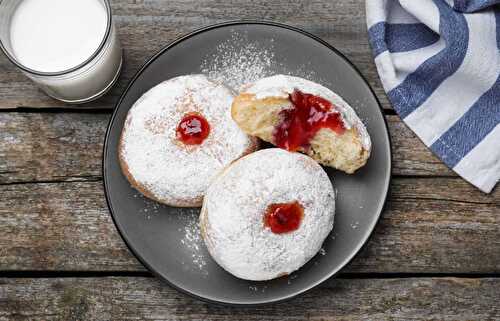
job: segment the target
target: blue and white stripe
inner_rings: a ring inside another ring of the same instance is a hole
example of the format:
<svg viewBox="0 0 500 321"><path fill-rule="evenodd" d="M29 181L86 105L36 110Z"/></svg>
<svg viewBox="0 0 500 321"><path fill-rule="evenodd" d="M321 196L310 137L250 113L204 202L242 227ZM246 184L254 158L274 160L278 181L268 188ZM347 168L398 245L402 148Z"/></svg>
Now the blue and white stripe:
<svg viewBox="0 0 500 321"><path fill-rule="evenodd" d="M499 0L366 0L366 8L369 37L378 71L385 90L396 111L404 121L434 153L440 157L445 164L482 191L489 193L500 179L500 9Z"/></svg>

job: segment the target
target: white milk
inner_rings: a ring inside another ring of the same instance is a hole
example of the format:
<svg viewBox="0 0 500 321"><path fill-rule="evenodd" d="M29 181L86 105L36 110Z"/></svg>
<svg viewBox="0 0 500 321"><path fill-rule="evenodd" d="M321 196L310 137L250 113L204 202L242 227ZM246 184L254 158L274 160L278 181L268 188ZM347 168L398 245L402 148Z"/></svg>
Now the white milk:
<svg viewBox="0 0 500 321"><path fill-rule="evenodd" d="M45 72L56 72L66 70L77 66L92 56L99 46L105 35L107 23L107 15L102 3L96 0L23 0L12 15L10 34L13 53L20 63L33 70Z"/></svg>
<svg viewBox="0 0 500 321"><path fill-rule="evenodd" d="M93 56L106 36L108 14L104 2L100 0L22 0L11 15L9 34L12 56L22 65L35 71L34 73L24 72L48 94L53 97L68 102L78 103L95 99L107 91L118 77L121 68L122 56L121 49L116 35L115 28L111 25L110 33L106 40L105 44L91 61L74 71L57 75L41 75L36 72L60 72L79 66Z"/></svg>

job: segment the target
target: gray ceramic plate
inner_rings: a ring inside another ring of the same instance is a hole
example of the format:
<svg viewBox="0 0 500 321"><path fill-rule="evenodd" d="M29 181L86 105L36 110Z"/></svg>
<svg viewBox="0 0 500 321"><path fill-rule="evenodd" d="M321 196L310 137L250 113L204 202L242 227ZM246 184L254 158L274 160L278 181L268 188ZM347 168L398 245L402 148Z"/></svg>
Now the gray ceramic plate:
<svg viewBox="0 0 500 321"><path fill-rule="evenodd" d="M317 38L298 29L273 23L244 21L227 23L211 26L194 32L167 46L145 64L133 79L121 98L111 119L105 141L103 167L106 196L111 214L121 235L131 250L143 264L155 274L179 290L206 301L238 305L253 305L281 301L305 292L331 277L349 262L367 241L382 212L389 186L391 171L391 148L386 123L375 95L365 80L351 63L334 48ZM327 170L338 193L337 209L334 229L323 245L324 250L298 271L289 276L266 282L252 282L238 279L223 270L210 258L196 230L198 209L182 209L160 205L141 196L129 184L121 172L117 157L117 146L126 114L135 101L150 88L167 79L180 75L201 72L201 64L214 54L218 45L235 39L235 34L245 36L245 41L258 43L270 51L277 62L271 64L271 72L302 75L306 72L345 98L353 107L366 124L373 141L372 155L367 165L352 176L332 170Z"/></svg>

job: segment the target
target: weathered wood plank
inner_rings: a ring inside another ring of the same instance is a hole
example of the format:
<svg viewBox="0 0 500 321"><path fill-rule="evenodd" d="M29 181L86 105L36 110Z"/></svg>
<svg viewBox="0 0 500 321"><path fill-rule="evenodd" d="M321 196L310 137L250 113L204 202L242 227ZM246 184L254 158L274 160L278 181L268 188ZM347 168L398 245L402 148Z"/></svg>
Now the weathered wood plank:
<svg viewBox="0 0 500 321"><path fill-rule="evenodd" d="M382 218L367 246L344 272L391 273L500 273L500 256L494 254L500 250L500 189L486 196L458 178L394 178L392 193ZM101 182L68 182L64 183L48 183L0 185L0 270L74 270L143 271L143 267L132 257L116 231L105 204Z"/></svg>
<svg viewBox="0 0 500 321"><path fill-rule="evenodd" d="M450 176L457 177L456 173L451 170L436 156L422 142L401 120L398 116L386 116L388 124L392 147L392 154L393 158L392 165L392 174L397 175L422 176Z"/></svg>
<svg viewBox="0 0 500 321"><path fill-rule="evenodd" d="M64 180L92 176L101 176L101 164L104 139L109 114L53 113L0 113L0 183L31 181Z"/></svg>
<svg viewBox="0 0 500 321"><path fill-rule="evenodd" d="M471 279L467 278L347 279L333 279L302 296L283 303L255 308L229 307L209 304L193 299L170 288L155 278L142 278L108 277L104 278L0 279L0 320L190 320L303 320L479 320L492 320L500 318L500 279L496 278Z"/></svg>
<svg viewBox="0 0 500 321"><path fill-rule="evenodd" d="M319 36L335 46L349 57L368 79L386 108L391 108L383 92L369 48L365 23L364 2L359 0L331 1L282 0L269 2L264 0L248 1L242 0L228 1L206 0L201 1L189 0L154 0L150 1L113 1L114 16L118 29L118 33L124 49L125 64L123 72L117 84L107 96L82 107L112 107L130 79L145 61L163 46L184 34L206 25L237 19L265 19L289 24L303 29ZM49 98L38 89L2 55L0 56L0 108L12 108L20 106L33 107L62 107L67 105Z"/></svg>
<svg viewBox="0 0 500 321"><path fill-rule="evenodd" d="M78 179L101 176L101 169L102 147L109 114L65 113L0 113L0 184L14 182L66 180ZM397 175L450 176L456 176L441 161L434 156L396 116L387 116L394 150L393 173Z"/></svg>

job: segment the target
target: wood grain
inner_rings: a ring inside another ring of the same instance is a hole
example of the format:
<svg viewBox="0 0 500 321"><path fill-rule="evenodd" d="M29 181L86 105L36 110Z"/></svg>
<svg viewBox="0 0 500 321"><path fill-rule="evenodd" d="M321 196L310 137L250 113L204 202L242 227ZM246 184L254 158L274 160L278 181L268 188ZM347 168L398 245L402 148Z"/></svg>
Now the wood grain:
<svg viewBox="0 0 500 321"><path fill-rule="evenodd" d="M0 184L17 182L75 180L95 179L101 177L101 170L102 150L106 128L110 114L74 113L0 113ZM407 129L397 116L387 116L393 147L393 171L394 175L455 176L445 165L430 152L412 132Z"/></svg>
<svg viewBox="0 0 500 321"><path fill-rule="evenodd" d="M335 1L325 1L317 0L311 1L285 0L273 1L257 0L253 1L237 0L228 1L210 0L201 1L191 0L153 0L149 1L113 1L114 19L118 29L118 34L124 49L125 62L123 72L117 84L108 95L94 102L75 108L96 107L112 108L128 82L145 61L161 48L178 37L206 25L237 19L264 19L288 24L301 28L323 38L348 56L367 78L383 103L384 108L390 108L380 83L368 44L364 10L364 1L355 0ZM0 53L0 108L31 107L68 107L68 105L50 98L45 95Z"/></svg>
<svg viewBox="0 0 500 321"><path fill-rule="evenodd" d="M102 151L107 123L110 115L108 114L54 113L7 113L0 113L0 184L5 183L29 181L45 181L83 179L95 176L101 177L101 169Z"/></svg>
<svg viewBox="0 0 500 321"><path fill-rule="evenodd" d="M458 178L395 178L387 207L369 243L344 272L384 273L500 273L500 256L494 255L500 247L500 189L487 196ZM46 183L31 183L0 185L0 270L29 270L144 271L142 267L128 251L115 229L105 203L101 182L87 182Z"/></svg>
<svg viewBox="0 0 500 321"><path fill-rule="evenodd" d="M288 320L491 320L500 319L500 260L500 189L496 188L491 195L483 194L459 178L436 158L396 116L387 116L393 147L393 172L395 176L384 214L368 244L343 272L346 278L332 279L304 296L285 303L256 309L220 307L192 299L168 287L157 279L148 277L115 277L120 275L145 275L144 268L130 253L113 225L103 197L101 170L102 146L110 111L128 82L147 59L172 40L199 27L234 19L264 19L290 24L319 36L339 49L363 72L389 115L391 107L380 83L368 43L363 0L326 1L322 0L253 0L112 0L115 21L124 51L124 67L118 83L109 93L97 101L79 106L70 106L47 97L0 53L0 109L9 109L0 113L0 274L15 276L0 279L0 320ZM10 110L17 107L53 107L64 112L21 113ZM427 277L432 273L490 276L477 278ZM420 278L392 278L376 277L379 273L384 276L414 274ZM15 277L48 274L56 277L46 278ZM64 270L69 275L80 275L85 277L59 277ZM62 108L75 108L81 111L68 113ZM116 275L114 277L88 277L92 275Z"/></svg>
<svg viewBox="0 0 500 321"><path fill-rule="evenodd" d="M494 320L500 318L500 279L492 278L473 279L467 278L345 279L333 279L302 296L283 303L256 308L231 307L209 304L193 299L170 288L153 278L141 278L108 277L106 278L0 279L0 320L170 320L219 320L255 320L397 320Z"/></svg>

